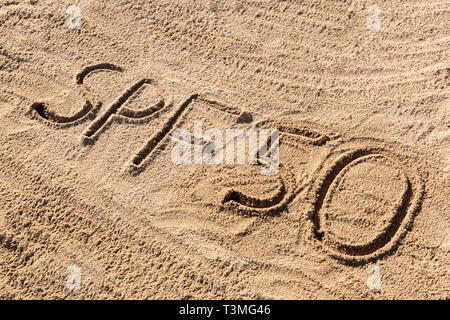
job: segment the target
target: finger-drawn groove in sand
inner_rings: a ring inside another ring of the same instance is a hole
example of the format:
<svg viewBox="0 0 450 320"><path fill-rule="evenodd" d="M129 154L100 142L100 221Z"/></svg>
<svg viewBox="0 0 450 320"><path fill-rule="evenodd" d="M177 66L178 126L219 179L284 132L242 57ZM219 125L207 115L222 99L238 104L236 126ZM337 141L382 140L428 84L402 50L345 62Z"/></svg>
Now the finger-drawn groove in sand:
<svg viewBox="0 0 450 320"><path fill-rule="evenodd" d="M80 85L84 84L84 81L87 76L94 72L101 70L107 70L119 72L123 72L125 70L121 67L110 63L102 63L96 65L88 66L81 71L80 73L76 75L76 82L79 86Z"/></svg>
<svg viewBox="0 0 450 320"><path fill-rule="evenodd" d="M109 119L115 114L131 119L141 119L150 116L164 108L166 104L164 91L150 79L146 78L137 82L127 90L119 97L96 119L92 123L83 133L83 143L92 143L99 133L102 128L104 128ZM84 107L73 116L64 116L58 115L51 111L45 103L37 102L30 107L43 119L56 124L67 124L80 122L83 119L92 111L100 109L103 103L100 101L94 109L89 90L85 86L84 81L89 75L98 72L105 71L124 72L123 68L109 63L104 63L96 65L89 66L76 75L76 81L77 85L81 86L85 96L86 100ZM151 85L156 91L160 98L156 104L140 110L134 110L129 108L124 105L129 99L146 85Z"/></svg>
<svg viewBox="0 0 450 320"><path fill-rule="evenodd" d="M303 183L298 186L294 174L294 169L285 164L281 164L281 168L279 176L279 187L277 192L271 196L266 198L258 198L247 195L234 189L229 190L223 199L222 204L249 214L267 214L272 215L277 214L284 210L307 185ZM324 145L328 141L337 137L337 135L326 134L311 128L307 125L295 125L278 121L273 121L269 120L256 123L254 128L271 128L279 130L279 144L277 147L281 148L287 144L295 148L302 144L310 145L317 147ZM272 140L270 135L267 141L267 146L260 149L255 157L258 165L265 165L260 161L273 151Z"/></svg>
<svg viewBox="0 0 450 320"><path fill-rule="evenodd" d="M44 103L37 102L32 104L31 109L35 111L39 116L48 121L60 124L64 124L73 123L83 118L89 114L94 108L92 104L88 100L80 111L72 116L61 116L48 109L48 106Z"/></svg>
<svg viewBox="0 0 450 320"><path fill-rule="evenodd" d="M339 151L336 159L326 158L321 167L305 178L298 179L296 172L300 167L291 166L293 161L303 160L288 153L284 162L280 164L277 188L267 196L255 196L247 194L233 187L225 191L220 208L251 215L274 215L285 211L290 203L300 196L313 206L312 213L306 215L311 218L314 237L333 257L348 261L367 261L388 251L396 245L410 225L415 213L419 210L423 193L423 185L419 177L394 154L380 147L353 147ZM145 78L135 83L111 104L82 134L85 143L92 143L114 115L132 119L142 119L161 111L166 105L164 91L150 79ZM156 150L165 148L167 140L194 107L195 103L203 108L219 111L235 117L234 124L250 124L253 119L251 114L202 97L198 94L193 94L172 113L163 125L144 145L131 160L127 168L132 173L137 174L143 171L156 155ZM311 125L268 120L254 124L255 129L279 129L279 144L275 144L270 135L266 146L259 149L253 158L258 160L253 165L260 166L267 165L263 160L274 152L279 152L278 147L304 151L329 148L329 141L338 147L342 142L337 134L325 133ZM58 124L75 123L87 117L92 111L100 108L101 102L94 108L83 80L91 73L106 70L122 72L122 68L109 64L101 64L85 68L76 78L77 84L82 86L87 98L84 107L73 116L60 116L49 110L44 103L34 103L31 108L44 120ZM146 85L153 86L160 98L157 103L146 108L137 110L126 107L125 103ZM372 186L385 186L385 194ZM378 173L390 172L390 177L383 177ZM333 206L334 202L344 201L343 205ZM357 239L347 237L354 234L358 235ZM305 199L303 190L309 195ZM361 206L357 200L363 201ZM361 216L360 210L365 210Z"/></svg>
<svg viewBox="0 0 450 320"><path fill-rule="evenodd" d="M91 124L83 133L86 141L91 141L93 137L107 122L114 114L117 114L132 119L140 119L149 116L162 109L165 105L165 100L163 91L156 85L155 85L151 79L142 79L124 92L111 106L96 119ZM153 106L151 106L142 110L135 110L124 107L123 106L131 96L145 85L153 85L160 96L160 100Z"/></svg>
<svg viewBox="0 0 450 320"><path fill-rule="evenodd" d="M272 207L278 204L282 201L286 194L286 188L281 180L281 184L274 196L262 199L262 198L253 197L246 195L239 191L231 190L226 194L222 202L225 203L230 201L234 201L245 206L253 208L265 208Z"/></svg>
<svg viewBox="0 0 450 320"><path fill-rule="evenodd" d="M91 96L84 84L85 78L90 74L94 72L105 70L113 71L118 72L123 72L123 68L107 63L89 66L84 69L78 74L76 76L76 84L81 86L83 92L86 97L85 103L81 110L75 114L71 116L64 116L58 115L53 111L50 110L46 104L41 102L37 102L33 103L30 109L35 111L41 118L47 121L57 124L65 124L74 123L78 122L84 118L92 111L101 107L102 103L100 101L94 109L94 107L89 96Z"/></svg>
<svg viewBox="0 0 450 320"><path fill-rule="evenodd" d="M331 139L336 137L336 135L331 135L323 133L315 129L310 128L306 125L301 125L297 124L295 125L281 122L279 121L268 120L259 122L254 126L257 128L274 128L278 129L281 134L280 137L280 143L294 142L296 145L299 141L317 146L323 145L324 144Z"/></svg>
<svg viewBox="0 0 450 320"><path fill-rule="evenodd" d="M338 158L333 160L330 165L321 168L314 178L301 183L295 180L293 170L284 163L279 175L280 186L274 194L266 198L253 197L233 189L227 192L222 202L224 207L248 214L277 214L287 209L287 206L305 190L310 189L307 194L312 195L301 199L313 203L313 213L306 216L312 216L314 236L332 257L345 261L365 262L378 257L395 247L411 225L413 219L420 207L423 194L423 183L418 175L388 150L376 146L359 147L355 146L340 152ZM280 148L287 143L295 147L307 143L318 147L340 136L323 134L307 129L294 129L272 123L271 126L280 128ZM347 214L350 209L363 210L362 214L355 217ZM348 201L338 206L332 206L338 197ZM301 139L292 140L292 132L301 134ZM367 184L378 190L378 194L369 188L363 188ZM347 236L357 234L356 238ZM338 140L338 145L343 144ZM362 199L364 203L358 203Z"/></svg>
<svg viewBox="0 0 450 320"><path fill-rule="evenodd" d="M252 117L236 108L226 106L218 102L205 99L198 94L192 95L174 111L168 120L160 130L154 134L152 138L148 140L146 144L138 151L131 161L130 166L131 171L138 173L144 169L143 165L146 159L150 158L153 151L157 149L165 138L169 137L180 120L192 104L192 103L197 102L203 105L237 117L237 121L242 118L246 121L251 121Z"/></svg>
<svg viewBox="0 0 450 320"><path fill-rule="evenodd" d="M420 178L388 152L380 148L370 147L346 152L333 162L315 182L316 186L313 190L314 200L313 220L314 236L336 257L344 260L357 261L361 262L385 253L395 245L411 223L414 216L420 206L423 193L423 187ZM392 199L391 206L378 207L373 205L376 200L379 204ZM355 217L349 213L352 209L358 211L359 215ZM388 172L392 173L388 180L384 176ZM333 202L340 202L339 206L333 206ZM349 238L348 234L352 234L353 238ZM362 204L357 201L363 199Z"/></svg>

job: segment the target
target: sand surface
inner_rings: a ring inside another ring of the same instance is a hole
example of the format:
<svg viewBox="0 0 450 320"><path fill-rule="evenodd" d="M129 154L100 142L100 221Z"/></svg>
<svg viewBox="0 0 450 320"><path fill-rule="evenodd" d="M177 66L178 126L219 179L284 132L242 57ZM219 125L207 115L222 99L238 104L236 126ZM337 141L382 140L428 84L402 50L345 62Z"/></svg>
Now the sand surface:
<svg viewBox="0 0 450 320"><path fill-rule="evenodd" d="M227 298L248 299L450 299L449 251L450 247L450 97L450 2L439 0L340 1L250 0L235 1L163 0L0 0L0 299L81 298L194 299ZM170 155L176 143L169 135L178 127L191 131L196 121L202 121L204 128L230 129L275 128L280 130L280 170L273 176L260 175L260 165L174 165ZM72 28L77 18L67 21L69 5L80 7L81 28ZM372 4L380 9L379 25L373 15Z"/></svg>

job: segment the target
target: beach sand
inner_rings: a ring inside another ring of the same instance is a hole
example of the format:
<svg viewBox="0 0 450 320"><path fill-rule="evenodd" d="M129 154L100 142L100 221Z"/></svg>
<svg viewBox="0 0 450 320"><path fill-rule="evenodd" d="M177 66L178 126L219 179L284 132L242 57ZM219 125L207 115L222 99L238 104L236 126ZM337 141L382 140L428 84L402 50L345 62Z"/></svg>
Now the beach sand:
<svg viewBox="0 0 450 320"><path fill-rule="evenodd" d="M170 0L0 0L0 299L450 299L449 251L450 247L450 112L449 3L445 1L297 1L239 0L221 1ZM194 126L199 123L206 129L280 130L279 169L274 175L261 174L262 164L237 164L173 163L173 149L181 144L170 136L181 128L194 134Z"/></svg>

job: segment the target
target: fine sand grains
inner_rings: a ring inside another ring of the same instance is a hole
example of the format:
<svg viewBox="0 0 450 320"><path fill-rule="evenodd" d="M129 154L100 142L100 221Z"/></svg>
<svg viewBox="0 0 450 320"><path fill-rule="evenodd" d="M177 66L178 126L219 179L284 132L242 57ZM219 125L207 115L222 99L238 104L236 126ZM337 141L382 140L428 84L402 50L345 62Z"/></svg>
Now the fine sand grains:
<svg viewBox="0 0 450 320"><path fill-rule="evenodd" d="M449 3L444 1L265 1L261 0L197 1L16 0L0 2L0 299L40 298L235 299L448 299L450 295L449 251L450 231L449 193L450 121ZM206 164L202 161L174 164L173 149L208 150L216 140L199 136L196 131L200 122L203 133L211 128L224 137L223 145L227 151L227 129L239 132L279 132L279 167L274 175L261 174L268 165L261 160L249 165L247 159L275 156L277 140L268 134L268 150L253 150L245 144L245 164L238 164L239 154L229 163ZM180 129L190 133L189 139L173 138Z"/></svg>

